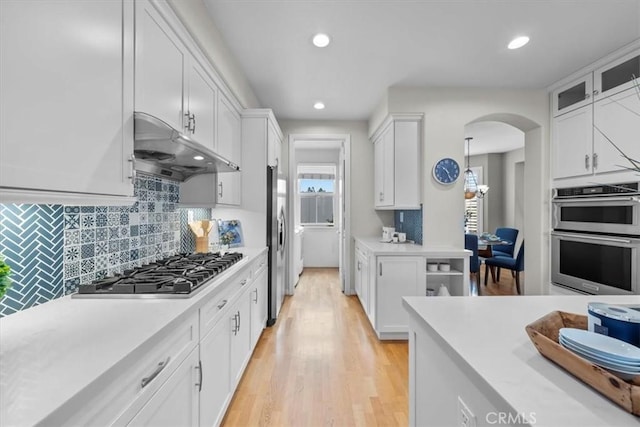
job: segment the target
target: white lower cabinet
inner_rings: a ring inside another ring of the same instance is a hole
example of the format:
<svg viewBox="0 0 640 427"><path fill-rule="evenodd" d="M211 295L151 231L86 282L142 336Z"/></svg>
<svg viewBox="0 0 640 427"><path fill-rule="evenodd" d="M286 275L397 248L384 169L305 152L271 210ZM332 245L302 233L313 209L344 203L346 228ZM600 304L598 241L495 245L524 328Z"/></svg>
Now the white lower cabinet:
<svg viewBox="0 0 640 427"><path fill-rule="evenodd" d="M425 278L424 274L425 268L425 258L421 256L378 256L376 260L376 278L377 300L376 331L380 337L387 335L392 339L401 337L406 339L408 327L408 315L402 304L402 296L414 296L423 294Z"/></svg>
<svg viewBox="0 0 640 427"><path fill-rule="evenodd" d="M232 388L235 389L242 376L244 368L251 354L251 347L250 332L251 328L250 315L250 301L249 297L241 297L231 309L229 314L229 318L231 330L230 355L230 379Z"/></svg>
<svg viewBox="0 0 640 427"><path fill-rule="evenodd" d="M215 426L220 424L232 394L231 392L229 375L230 369L230 351L229 347L231 332L228 322L223 319L200 341L200 354L202 377L202 388L200 394L200 426Z"/></svg>
<svg viewBox="0 0 640 427"><path fill-rule="evenodd" d="M150 426L159 427L163 426L172 427L178 426L185 427L199 425L198 411L199 405L199 386L201 380L199 376L199 355L197 349L193 349L189 355L169 378L149 400L142 409L131 421L127 426Z"/></svg>
<svg viewBox="0 0 640 427"><path fill-rule="evenodd" d="M266 266L258 272L249 293L250 300L251 336L251 348L254 348L258 341L266 324L267 318L267 293L268 271Z"/></svg>

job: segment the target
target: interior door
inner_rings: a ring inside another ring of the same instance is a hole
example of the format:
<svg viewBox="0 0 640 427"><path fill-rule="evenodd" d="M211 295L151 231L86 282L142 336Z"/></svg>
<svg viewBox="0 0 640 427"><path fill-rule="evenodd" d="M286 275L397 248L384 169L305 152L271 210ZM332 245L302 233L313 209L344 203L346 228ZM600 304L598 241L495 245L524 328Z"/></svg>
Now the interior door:
<svg viewBox="0 0 640 427"><path fill-rule="evenodd" d="M337 176L338 180L337 190L338 192L338 205L337 209L338 213L338 231L339 263L339 275L341 282L341 286L343 293L347 293L346 286L347 283L346 276L348 261L346 257L347 252L346 248L345 215L345 207L344 196L345 192L344 188L345 186L344 179L345 159L344 148L340 150L340 159Z"/></svg>

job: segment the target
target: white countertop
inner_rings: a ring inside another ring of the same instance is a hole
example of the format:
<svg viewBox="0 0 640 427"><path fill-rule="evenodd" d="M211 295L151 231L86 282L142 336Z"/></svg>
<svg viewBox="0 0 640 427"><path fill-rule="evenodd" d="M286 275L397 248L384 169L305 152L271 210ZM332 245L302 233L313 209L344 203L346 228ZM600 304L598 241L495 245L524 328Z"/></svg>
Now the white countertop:
<svg viewBox="0 0 640 427"><path fill-rule="evenodd" d="M462 256L467 257L471 256L471 251L459 248L455 248L450 246L445 246L419 245L412 243L389 243L381 242L379 237L355 237L355 240L367 248L376 255L412 255L438 257L458 257Z"/></svg>
<svg viewBox="0 0 640 427"><path fill-rule="evenodd" d="M191 310L195 310L217 292L217 288L261 253L265 249L233 248L245 255L243 259L205 285L203 289L187 299L89 299L66 296L0 319L0 424L25 426L36 424L77 394L150 338L172 323L180 321Z"/></svg>
<svg viewBox="0 0 640 427"><path fill-rule="evenodd" d="M538 353L525 331L526 325L555 310L587 314L587 302L598 301L617 303L640 303L640 297L616 296L498 296L492 297L466 297L444 298L405 297L403 304L412 316L418 316L432 329L480 375L518 413L536 412L536 426L640 426L640 419L627 412L593 389Z"/></svg>

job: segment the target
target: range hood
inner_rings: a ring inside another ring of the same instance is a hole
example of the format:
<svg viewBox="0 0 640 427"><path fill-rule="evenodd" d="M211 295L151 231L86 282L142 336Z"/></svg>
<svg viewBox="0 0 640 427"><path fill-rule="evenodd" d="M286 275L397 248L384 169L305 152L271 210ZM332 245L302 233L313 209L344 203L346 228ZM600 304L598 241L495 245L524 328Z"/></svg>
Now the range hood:
<svg viewBox="0 0 640 427"><path fill-rule="evenodd" d="M136 169L151 174L181 181L185 181L192 176L200 174L227 172L236 172L240 170L239 166L212 151L188 136L178 131L162 120L149 114L141 112L134 112L134 152Z"/></svg>

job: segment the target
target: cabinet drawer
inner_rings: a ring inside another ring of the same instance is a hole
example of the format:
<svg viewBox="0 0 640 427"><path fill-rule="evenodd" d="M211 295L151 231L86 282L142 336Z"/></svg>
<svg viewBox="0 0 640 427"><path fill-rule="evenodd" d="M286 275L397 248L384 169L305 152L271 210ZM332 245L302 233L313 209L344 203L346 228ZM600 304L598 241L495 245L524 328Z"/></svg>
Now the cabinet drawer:
<svg viewBox="0 0 640 427"><path fill-rule="evenodd" d="M251 281L251 267L247 266L223 284L219 285L220 291L200 309L200 321L201 329L200 333L203 338L209 332L222 317L222 313L228 308L237 297Z"/></svg>
<svg viewBox="0 0 640 427"><path fill-rule="evenodd" d="M265 252L261 254L253 261L251 269L253 274L251 276L253 280L254 279L261 273L263 269L267 268L267 253Z"/></svg>
<svg viewBox="0 0 640 427"><path fill-rule="evenodd" d="M115 365L49 417L43 421L42 425L124 425L136 414L177 368L189 353L196 347L199 338L197 313L194 313L178 323L156 334Z"/></svg>

